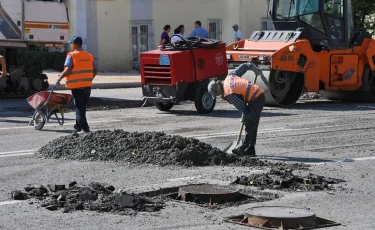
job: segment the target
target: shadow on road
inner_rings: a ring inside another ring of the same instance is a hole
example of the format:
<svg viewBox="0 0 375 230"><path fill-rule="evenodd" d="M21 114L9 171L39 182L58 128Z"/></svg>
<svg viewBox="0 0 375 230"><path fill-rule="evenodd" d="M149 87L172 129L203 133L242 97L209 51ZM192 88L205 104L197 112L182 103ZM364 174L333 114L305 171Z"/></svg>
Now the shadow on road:
<svg viewBox="0 0 375 230"><path fill-rule="evenodd" d="M278 156L260 155L258 157L269 160L274 160L288 162L292 162L311 163L331 163L338 162L335 160L324 159L318 158L313 158L295 157Z"/></svg>
<svg viewBox="0 0 375 230"><path fill-rule="evenodd" d="M60 133L73 134L74 132L73 126L71 130L59 130L55 129L57 130L51 129L42 129L41 132L51 132Z"/></svg>
<svg viewBox="0 0 375 230"><path fill-rule="evenodd" d="M239 111L233 110L215 110L212 112L208 114L200 114L196 111L188 110L172 110L168 112L168 113L176 115L187 116L192 116L209 117L213 117L232 118L241 118L241 114ZM261 116L264 117L271 117L286 116L290 116L297 115L299 114L285 113L272 112L264 111L263 109Z"/></svg>
<svg viewBox="0 0 375 230"><path fill-rule="evenodd" d="M331 111L366 111L375 110L375 104L373 103L348 102L332 101L311 101L307 100L302 103L297 103L290 107L284 109L291 110L312 110ZM303 101L298 101L301 102Z"/></svg>

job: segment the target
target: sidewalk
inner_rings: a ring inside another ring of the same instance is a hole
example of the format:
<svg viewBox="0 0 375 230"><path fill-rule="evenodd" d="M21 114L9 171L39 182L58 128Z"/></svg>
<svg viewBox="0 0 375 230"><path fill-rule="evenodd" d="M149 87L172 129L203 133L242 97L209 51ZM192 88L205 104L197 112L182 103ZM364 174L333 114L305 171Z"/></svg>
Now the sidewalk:
<svg viewBox="0 0 375 230"><path fill-rule="evenodd" d="M99 72L93 81L93 89L103 89L126 88L132 88L141 86L141 75L137 72L134 71L130 72L123 73L115 72ZM51 89L54 85L58 76L61 72L56 71L52 70L46 70L42 72L47 75L50 86ZM66 89L65 86L65 78L61 83L56 90L62 90Z"/></svg>

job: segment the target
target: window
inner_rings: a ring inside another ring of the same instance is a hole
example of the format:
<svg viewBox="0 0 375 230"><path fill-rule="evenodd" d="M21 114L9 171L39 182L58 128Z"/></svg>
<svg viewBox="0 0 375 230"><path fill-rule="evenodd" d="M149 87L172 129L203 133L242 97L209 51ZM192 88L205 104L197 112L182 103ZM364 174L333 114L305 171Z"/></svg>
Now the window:
<svg viewBox="0 0 375 230"><path fill-rule="evenodd" d="M130 28L131 36L131 57L133 68L139 68L139 56L141 52L144 52L153 49L153 40L152 25L152 21L150 20L134 20L130 22L131 26Z"/></svg>
<svg viewBox="0 0 375 230"><path fill-rule="evenodd" d="M263 24L261 26L261 30L267 30L267 21L264 21L260 24Z"/></svg>
<svg viewBox="0 0 375 230"><path fill-rule="evenodd" d="M315 0L301 0L297 2L296 15L303 15L312 14L317 12L319 8L319 1Z"/></svg>
<svg viewBox="0 0 375 230"><path fill-rule="evenodd" d="M275 0L276 2L276 13L275 18L278 20L290 20L294 18L295 11L295 7L294 0Z"/></svg>
<svg viewBox="0 0 375 230"><path fill-rule="evenodd" d="M222 20L220 19L209 19L208 21L208 25L209 37L210 39L221 40L222 30L221 26L222 22Z"/></svg>

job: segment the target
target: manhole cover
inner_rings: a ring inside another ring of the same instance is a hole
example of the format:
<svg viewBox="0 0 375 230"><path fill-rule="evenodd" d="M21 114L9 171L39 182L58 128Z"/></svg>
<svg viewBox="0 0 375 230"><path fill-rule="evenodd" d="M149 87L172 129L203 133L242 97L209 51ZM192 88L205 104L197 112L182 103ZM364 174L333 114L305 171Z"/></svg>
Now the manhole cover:
<svg viewBox="0 0 375 230"><path fill-rule="evenodd" d="M179 188L178 195L181 200L189 202L194 202L211 203L209 204L216 203L223 203L235 201L241 196L240 191L235 188L228 186L224 186L208 184L197 184L193 185L189 185Z"/></svg>
<svg viewBox="0 0 375 230"><path fill-rule="evenodd" d="M225 221L237 224L246 225L250 227L256 227L264 229L310 229L326 227L336 226L341 224L332 221L317 217L314 213L306 209L278 206L264 206L260 207L254 207L247 210L245 215L235 216L228 217L224 218Z"/></svg>
<svg viewBox="0 0 375 230"><path fill-rule="evenodd" d="M312 227L316 225L315 220L316 219L315 214L306 209L295 208L287 207L254 207L247 211L248 221L250 224L262 226L274 228L277 227L281 227L289 229L293 229L303 227Z"/></svg>

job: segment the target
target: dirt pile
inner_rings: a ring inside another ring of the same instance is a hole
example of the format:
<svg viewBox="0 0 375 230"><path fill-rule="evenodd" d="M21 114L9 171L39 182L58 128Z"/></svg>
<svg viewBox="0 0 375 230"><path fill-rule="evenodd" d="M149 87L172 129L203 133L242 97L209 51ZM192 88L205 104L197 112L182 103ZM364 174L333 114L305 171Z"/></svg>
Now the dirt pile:
<svg viewBox="0 0 375 230"><path fill-rule="evenodd" d="M268 173L256 174L252 174L249 176L242 176L237 178L233 183L242 185L259 187L262 189L274 189L278 190L299 191L314 191L329 190L333 190L332 184L337 184L341 182L345 182L344 180L338 179L329 178L312 174L310 173L308 176L304 177L293 174L293 170L280 167L271 169Z"/></svg>
<svg viewBox="0 0 375 230"><path fill-rule="evenodd" d="M37 151L37 155L47 158L77 160L103 161L126 162L137 164L152 164L164 166L169 165L196 166L229 165L238 166L264 166L270 163L252 158L243 158L228 154L196 139L169 135L159 132L126 132L122 130L109 131L108 129L78 136L76 135L64 136L54 140Z"/></svg>
<svg viewBox="0 0 375 230"><path fill-rule="evenodd" d="M153 212L158 211L164 207L164 203L154 201L150 198L142 197L136 195L116 192L113 186L94 182L87 185L81 186L78 185L74 182L70 182L68 188L65 188L65 185L54 185L50 184L46 186L40 185L29 185L23 189L25 191L13 191L11 194L13 200L24 200L33 198L39 201L40 205L51 211L61 210L65 213L78 210L86 210L102 212L109 212L124 215L130 215L135 214L138 212Z"/></svg>

